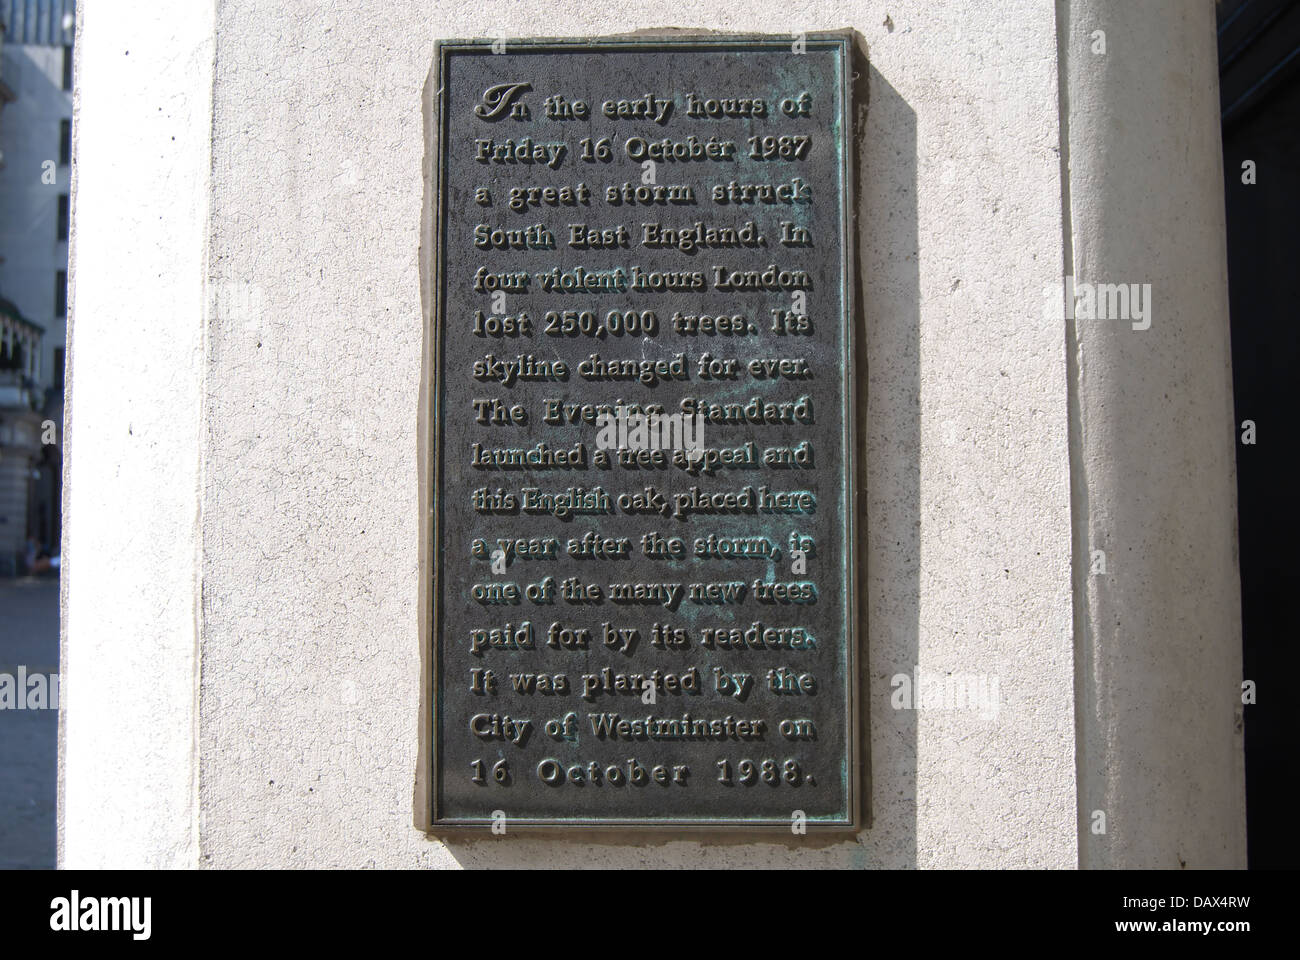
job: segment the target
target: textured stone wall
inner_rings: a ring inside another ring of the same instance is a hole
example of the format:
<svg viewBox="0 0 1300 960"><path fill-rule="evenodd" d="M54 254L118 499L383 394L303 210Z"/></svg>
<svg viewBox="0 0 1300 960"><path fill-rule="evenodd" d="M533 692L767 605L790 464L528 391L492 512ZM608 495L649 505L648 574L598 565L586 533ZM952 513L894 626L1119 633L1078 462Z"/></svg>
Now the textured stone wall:
<svg viewBox="0 0 1300 960"><path fill-rule="evenodd" d="M77 205L119 212L135 233L93 219L76 226L66 653L72 683L65 728L64 863L190 863L217 866L1072 866L1079 862L1071 461L1071 385L1065 320L1043 318L1043 288L1060 279L1067 249L1063 211L1057 10L1039 1L933 4L812 2L721 8L669 3L283 3L222 0L207 10L82 13ZM859 231L866 319L867 648L874 826L855 839L760 843L522 838L432 841L411 827L419 694L417 417L423 328L418 253L425 162L421 102L435 37L585 35L664 26L784 34L852 26L863 35L871 57ZM998 715L892 709L890 677L921 671L998 677ZM137 820L110 844L89 793L127 751L136 751L111 789L108 817ZM126 46L164 64L163 82L123 90L113 69ZM116 84L117 124L146 132L126 143L88 113L97 77ZM125 341L105 342L99 312L114 284L133 309ZM105 686L155 699L115 713L93 690ZM166 446L144 447L129 425L167 426ZM91 181L109 157L143 166ZM174 120L176 144L157 117Z"/></svg>

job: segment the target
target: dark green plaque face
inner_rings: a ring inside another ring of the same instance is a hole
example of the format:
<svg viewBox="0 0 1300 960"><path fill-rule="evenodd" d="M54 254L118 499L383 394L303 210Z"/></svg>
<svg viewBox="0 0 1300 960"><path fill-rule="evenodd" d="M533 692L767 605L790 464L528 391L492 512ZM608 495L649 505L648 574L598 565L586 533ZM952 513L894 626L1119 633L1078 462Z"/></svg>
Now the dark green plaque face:
<svg viewBox="0 0 1300 960"><path fill-rule="evenodd" d="M693 37L439 43L432 89L433 178L429 444L427 823L435 831L458 827L642 827L783 830L860 827L864 807L858 696L853 231L852 47L847 33L790 37Z"/></svg>

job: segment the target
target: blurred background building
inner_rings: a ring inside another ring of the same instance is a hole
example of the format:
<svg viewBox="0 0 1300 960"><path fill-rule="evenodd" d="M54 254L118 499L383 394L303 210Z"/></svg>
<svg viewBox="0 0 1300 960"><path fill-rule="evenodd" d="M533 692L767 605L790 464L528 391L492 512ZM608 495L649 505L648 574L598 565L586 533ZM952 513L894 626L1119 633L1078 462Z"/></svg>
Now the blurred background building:
<svg viewBox="0 0 1300 960"><path fill-rule="evenodd" d="M75 0L0 0L3 44L0 48L0 576L30 571L58 555L61 532L61 462L72 134L72 51L75 20Z"/></svg>

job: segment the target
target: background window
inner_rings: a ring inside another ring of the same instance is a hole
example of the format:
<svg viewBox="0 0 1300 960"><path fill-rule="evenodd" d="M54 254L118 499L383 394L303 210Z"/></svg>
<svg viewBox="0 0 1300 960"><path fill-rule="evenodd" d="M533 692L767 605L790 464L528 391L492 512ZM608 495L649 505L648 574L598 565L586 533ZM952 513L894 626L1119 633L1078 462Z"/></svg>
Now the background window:
<svg viewBox="0 0 1300 960"><path fill-rule="evenodd" d="M67 274L66 270L61 270L56 272L55 309L55 317L66 317L67 313Z"/></svg>
<svg viewBox="0 0 1300 960"><path fill-rule="evenodd" d="M71 120L66 118L60 121L59 165L69 165L71 156Z"/></svg>
<svg viewBox="0 0 1300 960"><path fill-rule="evenodd" d="M71 91L73 86L72 81L73 59L72 46L63 46L62 90L67 91Z"/></svg>
<svg viewBox="0 0 1300 960"><path fill-rule="evenodd" d="M67 241L69 234L69 196L65 194L61 194L58 198L57 231L57 241Z"/></svg>

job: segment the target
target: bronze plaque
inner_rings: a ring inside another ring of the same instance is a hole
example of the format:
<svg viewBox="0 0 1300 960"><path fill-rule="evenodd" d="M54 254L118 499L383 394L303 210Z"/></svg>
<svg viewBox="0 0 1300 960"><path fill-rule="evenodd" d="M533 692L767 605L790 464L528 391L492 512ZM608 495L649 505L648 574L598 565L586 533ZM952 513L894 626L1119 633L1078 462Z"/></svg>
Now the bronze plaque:
<svg viewBox="0 0 1300 960"><path fill-rule="evenodd" d="M439 42L426 100L430 175L422 269L429 317L423 407L425 673L417 822L428 829L625 828L807 830L862 827L866 813L865 727L859 689L859 508L854 221L854 49L848 32L777 37L689 36Z"/></svg>

